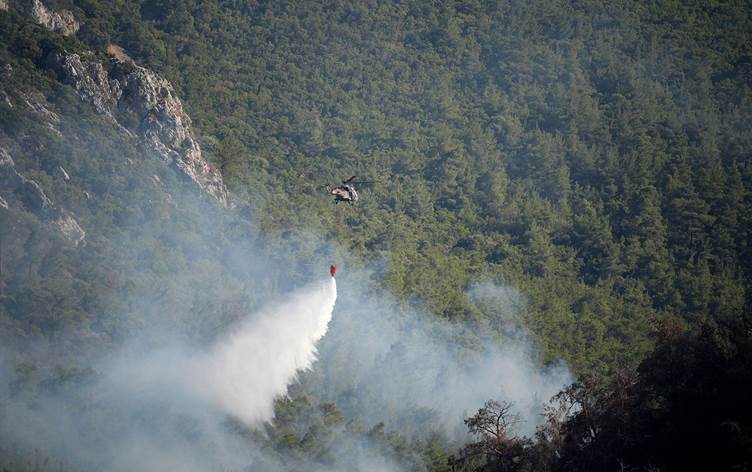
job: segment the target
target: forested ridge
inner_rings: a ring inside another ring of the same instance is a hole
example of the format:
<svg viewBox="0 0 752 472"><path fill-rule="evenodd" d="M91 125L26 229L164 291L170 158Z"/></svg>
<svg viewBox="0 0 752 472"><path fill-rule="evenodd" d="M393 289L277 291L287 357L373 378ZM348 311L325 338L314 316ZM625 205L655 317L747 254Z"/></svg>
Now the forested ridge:
<svg viewBox="0 0 752 472"><path fill-rule="evenodd" d="M359 425L301 385L280 405L266 438L248 437L278 451L296 451L293 468L312 458L325 464L338 435L368 437L406 469L560 470L679 469L708 458L667 454L703 436L720 469L750 469L749 387L752 292L752 9L747 2L288 2L113 2L58 0L44 2L52 9L69 9L82 25L75 35L63 38L28 19L29 4L19 2L0 14L0 61L14 72L4 72L1 91L15 104L36 100L63 117L55 131L40 123L38 108L0 105L0 141L22 170L88 229L85 248L62 243L31 212L0 208L0 331L10 345L38 337L50 339L62 363L53 370L35 365L34 355L16 361L13 395L91 375L81 358L110 349L131 332L148 331L142 311L168 308L189 340L206 341L268 297L317 273L317 261L336 255L354 267L370 267L372 283L402 304L466 328L460 342L471 346L487 336L502 342L523 325L547 364L563 358L580 380L559 397L579 407L568 422L553 411L534 439L514 438L504 430L459 449L444 437L408 438L386 425ZM167 78L184 104L206 157L221 171L237 207L217 212L209 199L190 193L191 204L174 204L160 192L188 186L77 97L48 66L51 52L88 52L105 65L111 45ZM496 317L466 294L479 281L512 286L525 297L518 321ZM361 187L358 205L333 205L323 186L353 176L376 183ZM260 246L268 260L253 267L239 267L234 252ZM270 272L262 285L248 286L243 279L263 267ZM302 440L293 433L302 415L311 426ZM472 428L500 403L488 405L467 423ZM693 427L683 423L695 408L707 410ZM188 297L182 284L198 288ZM321 241L337 241L335 251Z"/></svg>
<svg viewBox="0 0 752 472"><path fill-rule="evenodd" d="M422 298L439 317L482 322L481 315L464 301L463 290L472 279L483 276L506 279L531 297L530 322L552 356L564 352L577 369L606 371L620 360L637 359L647 351L650 322L666 314L692 320L735 315L743 308L750 266L749 241L749 12L744 4L701 5L564 3L482 4L298 4L281 2L242 6L160 2L106 7L93 2L79 7L94 19L79 35L93 46L116 42L135 58L159 69L179 88L209 154L235 192L267 203L261 217L271 230L302 226L328 232L363 258L387 257L386 282L394 294ZM320 187L355 174L381 182L364 190L358 211L332 210ZM580 350L581 339L589 339L588 350Z"/></svg>

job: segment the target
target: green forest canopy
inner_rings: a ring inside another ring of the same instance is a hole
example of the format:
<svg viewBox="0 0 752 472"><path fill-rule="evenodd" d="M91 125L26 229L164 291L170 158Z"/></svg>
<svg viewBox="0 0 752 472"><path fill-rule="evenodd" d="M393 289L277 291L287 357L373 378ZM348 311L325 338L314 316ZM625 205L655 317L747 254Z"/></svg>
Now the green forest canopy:
<svg viewBox="0 0 752 472"><path fill-rule="evenodd" d="M63 38L10 13L0 13L1 59L15 68L13 87L22 90L32 82L53 106L90 124L88 154L138 156L138 151L44 69L44 55L53 49L94 50L104 62L107 45L117 44L138 62L168 77L184 102L206 155L219 167L233 194L255 210L259 231L283 248L290 233L307 230L340 241L357 262L385 261L376 282L408 303L425 304L436 316L503 335L505 330L464 295L469 285L482 279L512 285L527 296L526 323L548 360L563 357L577 372L607 378L623 367L635 367L652 348L655 326L680 320L692 327L736 321L751 307L752 150L752 26L746 2L445 2L435 6L424 2L111 2L58 0L47 4L72 10L83 24L76 38ZM2 319L4 331L46 335L77 324L108 334L115 343L124 328L102 314L139 309L112 305L111 292L143 290L177 270L205 274L223 273L212 261L225 241L213 241L204 257L190 257L165 233L129 234L128 222L172 213L168 205L152 202L148 192L133 194L134 181L156 173L171 186L180 184L154 163L134 172L122 161L96 161L19 113L0 108L0 144L16 143L22 134L32 132L44 145L34 150L11 145L16 162L92 228L87 251L60 250L30 214L2 213ZM257 302L229 276L219 277L193 300L172 300L192 314L194 334L216 331L238 311ZM333 206L321 188L354 174L379 183L362 189L357 207ZM96 207L60 184L56 165L77 168L102 200ZM205 322L201 316L216 291L228 291L235 302L223 307L226 317ZM143 280L120 280L107 261L127 262ZM187 232L205 236L196 214L173 215ZM225 223L229 241L247 236L246 223ZM124 238L146 248L140 253L119 254L117 242ZM289 255L290 264L313 249L299 244Z"/></svg>
<svg viewBox="0 0 752 472"><path fill-rule="evenodd" d="M235 193L264 207L260 217L270 233L311 227L341 241L362 260L384 257L389 262L382 279L394 294L424 300L439 317L482 323L482 316L463 295L470 282L485 277L513 284L530 297L529 323L550 357L562 355L581 372L606 371L621 363L632 364L647 352L652 323L671 315L690 321L735 317L750 300L750 128L750 10L741 2L703 4L672 2L447 2L437 6L418 2L274 2L240 5L233 2L157 2L107 4L88 2L59 2L87 19L79 36L94 49L116 42L137 60L161 71L178 87L208 153ZM354 174L380 182L364 189L358 209L332 209L319 188Z"/></svg>

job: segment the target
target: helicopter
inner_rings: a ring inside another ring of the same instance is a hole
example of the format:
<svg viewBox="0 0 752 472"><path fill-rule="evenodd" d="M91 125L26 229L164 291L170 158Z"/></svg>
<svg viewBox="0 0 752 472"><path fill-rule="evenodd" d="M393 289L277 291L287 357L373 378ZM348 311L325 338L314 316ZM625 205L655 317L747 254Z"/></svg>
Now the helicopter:
<svg viewBox="0 0 752 472"><path fill-rule="evenodd" d="M373 183L373 181L353 181L357 176L353 176L348 179L343 181L340 185L333 187L326 185L327 192L334 197L334 203L337 204L341 202L346 202L353 206L358 200L358 194L355 188L355 184L360 184Z"/></svg>

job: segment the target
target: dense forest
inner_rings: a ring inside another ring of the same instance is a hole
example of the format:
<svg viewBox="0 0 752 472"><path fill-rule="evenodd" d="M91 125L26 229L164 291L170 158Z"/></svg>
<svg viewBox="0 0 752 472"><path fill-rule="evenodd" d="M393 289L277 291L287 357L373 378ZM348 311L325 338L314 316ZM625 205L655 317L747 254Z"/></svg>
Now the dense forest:
<svg viewBox="0 0 752 472"><path fill-rule="evenodd" d="M716 470L751 470L752 462L752 129L752 9L748 2L422 1L313 2L48 0L49 9L71 11L81 28L67 37L36 23L30 16L35 2L10 1L0 16L0 141L17 169L86 229L86 244L74 245L46 225L50 215L18 190L0 193L0 399L5 405L32 404L44 392L73 390L99 376L92 360L114 351L135 333L155 345L164 329L192 343L208 343L266 300L304 283L333 258L347 266L340 280L383 299L397 320L419 312L451 329L445 343L471 352L512 341L523 331L543 369L564 362L577 380L558 394L533 432L516 434L514 404L491 397L466 414L467 438L428 428L420 434L387 411L379 422L357 417L358 402L328 397L326 383L348 355L324 344L319 369L300 376L289 397L278 400L274 420L258 432L230 423L237 436L265 452L249 463L252 470L310 470L686 470L703 463ZM56 52L74 52L113 69L113 49L168 79L184 106L204 155L222 176L233 198L228 209L194 188L134 139L135 118L122 110L111 120L82 99L50 64ZM512 316L468 294L480 284L512 288L521 296ZM360 187L358 205L333 205L324 187L352 176L374 182ZM362 443L378 451L379 463L346 462L346 451ZM27 451L0 444L0 466L12 467ZM70 459L37 445L42 454L64 462ZM402 419L416 427L426 411Z"/></svg>
<svg viewBox="0 0 752 472"><path fill-rule="evenodd" d="M529 321L550 355L562 355L579 370L606 372L618 363L634 364L650 347L646 336L654 319L673 315L692 321L733 316L743 309L750 267L749 228L749 11L743 3L713 6L560 4L482 4L470 2L431 7L418 4L298 4L281 2L244 7L197 5L187 2L103 5L92 2L79 6L86 21L79 37L100 51L111 41L167 76L180 91L206 149L235 193L267 203L260 217L270 231L298 228L328 232L362 258L386 257L384 282L396 295L424 300L439 317L483 322L479 313L464 302L463 289L477 276L506 279L530 297ZM331 211L319 188L355 173L380 184L365 190L358 212Z"/></svg>

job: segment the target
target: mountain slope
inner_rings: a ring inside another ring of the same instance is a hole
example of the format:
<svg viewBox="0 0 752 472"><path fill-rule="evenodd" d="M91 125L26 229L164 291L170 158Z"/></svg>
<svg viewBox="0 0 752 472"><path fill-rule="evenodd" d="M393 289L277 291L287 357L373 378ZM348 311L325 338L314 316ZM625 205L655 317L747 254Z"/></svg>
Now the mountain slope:
<svg viewBox="0 0 752 472"><path fill-rule="evenodd" d="M669 314L692 320L733 317L749 299L749 134L744 128L750 117L749 51L750 12L740 5L644 4L501 3L486 6L467 1L428 7L420 2L372 4L297 2L264 2L240 7L227 2L148 2L112 6L60 1L86 20L78 37L95 49L114 41L135 58L157 68L173 82L196 126L205 150L236 194L266 208L259 217L271 233L306 227L338 239L363 259L384 258L389 261L382 275L389 289L405 298L417 297L443 318L494 324L463 296L467 285L480 278L509 281L530 296L528 323L552 357L562 353L583 372L636 361L648 348L649 325ZM358 211L331 208L320 187L355 174L380 183L363 189Z"/></svg>
<svg viewBox="0 0 752 472"><path fill-rule="evenodd" d="M593 375L603 384L624 368L635 368L653 347L655 328L676 323L692 328L743 321L751 306L752 168L751 20L745 4L546 2L453 2L430 6L424 2L196 2L0 1L0 333L13 381L1 393L30 401L40 391L66 388L96 376L91 361L119 349L124 340L143 335L145 345L160 346L163 331L197 345L207 343L267 299L320 273L320 262L338 258L353 268L368 267L367 286L408 332L416 309L456 327L447 343L451 348L483 351L487 345L508 345L524 332L542 353L539 365L565 359L577 376ZM237 435L273 449L298 466L317 454L336 455L326 442L349 435L376 441L402 464L421 462L414 455L442 458L432 468L446 467L446 441L433 438L416 445L378 426L347 423L362 397L326 402L321 383L349 359L341 349L329 347L329 366L300 380L291 398L278 402L278 417L265 440L240 427ZM359 206L333 205L322 187L353 175L377 183L360 188ZM511 311L470 296L474 288L495 285L519 294ZM411 351L390 338L384 359L399 363ZM418 409L401 424L426 425L438 413Z"/></svg>

